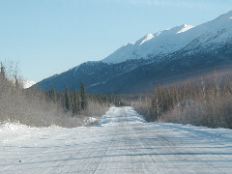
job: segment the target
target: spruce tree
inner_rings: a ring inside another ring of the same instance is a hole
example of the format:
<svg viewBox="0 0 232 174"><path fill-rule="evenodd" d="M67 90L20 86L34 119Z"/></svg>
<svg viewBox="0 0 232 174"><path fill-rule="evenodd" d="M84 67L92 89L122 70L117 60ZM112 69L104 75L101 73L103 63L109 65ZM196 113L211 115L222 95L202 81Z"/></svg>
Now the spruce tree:
<svg viewBox="0 0 232 174"><path fill-rule="evenodd" d="M51 100L55 103L57 103L57 94L54 88L50 91L49 92L49 96Z"/></svg>
<svg viewBox="0 0 232 174"><path fill-rule="evenodd" d="M73 114L78 114L80 110L80 102L78 101L80 101L78 92L74 92L72 96L73 96L72 99L72 110Z"/></svg>
<svg viewBox="0 0 232 174"><path fill-rule="evenodd" d="M15 81L15 86L18 90L20 87L19 81L17 75L14 75Z"/></svg>
<svg viewBox="0 0 232 174"><path fill-rule="evenodd" d="M85 110L87 107L87 99L84 85L85 84L81 83L80 88L80 102L81 110Z"/></svg>
<svg viewBox="0 0 232 174"><path fill-rule="evenodd" d="M68 91L66 88L64 96L64 106L67 111L70 111L71 109L70 100L70 96Z"/></svg>
<svg viewBox="0 0 232 174"><path fill-rule="evenodd" d="M5 67L4 66L2 62L1 61L1 66L0 70L1 70L0 74L2 79L6 79Z"/></svg>

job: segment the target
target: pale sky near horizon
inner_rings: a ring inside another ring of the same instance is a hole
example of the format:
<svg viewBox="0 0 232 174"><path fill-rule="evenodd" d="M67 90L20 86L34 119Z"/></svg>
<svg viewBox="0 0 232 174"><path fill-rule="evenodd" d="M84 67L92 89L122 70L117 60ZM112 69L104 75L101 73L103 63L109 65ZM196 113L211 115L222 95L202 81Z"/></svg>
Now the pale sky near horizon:
<svg viewBox="0 0 232 174"><path fill-rule="evenodd" d="M11 61L18 63L21 75L26 79L37 81L57 73L60 73L66 70L86 61L102 59L123 45L135 41L147 33L153 33L179 25L184 24L188 24L197 25L212 19L232 9L232 0L19 0L0 0L0 60L8 62Z"/></svg>

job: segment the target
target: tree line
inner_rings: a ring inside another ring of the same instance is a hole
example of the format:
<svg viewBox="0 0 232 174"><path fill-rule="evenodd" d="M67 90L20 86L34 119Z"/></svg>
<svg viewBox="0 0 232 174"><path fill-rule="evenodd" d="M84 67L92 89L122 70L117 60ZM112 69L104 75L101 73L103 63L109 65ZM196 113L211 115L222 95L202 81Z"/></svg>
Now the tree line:
<svg viewBox="0 0 232 174"><path fill-rule="evenodd" d="M84 84L81 83L80 86L80 90L78 91L71 91L67 89L66 88L64 92L58 92L54 89L51 90L46 93L49 99L55 103L58 104L60 104L63 109L67 112L72 112L73 116L74 115L81 113L83 111L87 110L88 106L88 101L89 97L87 96L86 91Z"/></svg>
<svg viewBox="0 0 232 174"><path fill-rule="evenodd" d="M68 90L67 88L63 91L56 91L55 89L49 90L46 94L49 99L50 100L57 104L58 104L63 108L65 112L70 112L74 115L77 115L82 113L89 109L89 105L94 101L100 104L105 104L119 106L123 106L124 104L122 101L120 96L116 95L103 95L89 94L86 92L86 88L84 84L82 83L81 82L79 90L77 91Z"/></svg>
<svg viewBox="0 0 232 174"><path fill-rule="evenodd" d="M113 105L117 101L116 97L112 97L97 95L91 95L87 93L84 84L80 84L80 89L77 91L72 91L68 89L64 91L60 92L53 90L46 92L33 88L27 89L23 89L23 81L18 78L17 71L9 72L10 68L6 68L2 62L0 66L0 124L6 122L17 122L31 126L37 126L41 127L53 125L58 125L64 127L74 127L78 126L83 125L84 120L88 117L99 117L103 115L109 109L110 105Z"/></svg>
<svg viewBox="0 0 232 174"><path fill-rule="evenodd" d="M139 96L134 100L131 103L137 110L143 114L148 121L158 121L179 123L205 126L212 127L221 127L232 128L232 70L224 71L213 72L203 76L189 79L170 84L155 87L155 89L148 95Z"/></svg>

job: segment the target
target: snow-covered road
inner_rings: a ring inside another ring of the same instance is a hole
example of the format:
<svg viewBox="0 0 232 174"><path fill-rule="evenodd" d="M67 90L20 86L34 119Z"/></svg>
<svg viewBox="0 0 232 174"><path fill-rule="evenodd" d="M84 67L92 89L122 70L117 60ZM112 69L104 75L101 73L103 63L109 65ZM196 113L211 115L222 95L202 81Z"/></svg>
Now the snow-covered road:
<svg viewBox="0 0 232 174"><path fill-rule="evenodd" d="M85 127L70 129L66 129L57 127L43 128L29 128L25 126L14 124L5 124L0 127L0 174L88 174L134 174L138 173L161 174L232 174L232 130L220 129L210 129L191 126L185 126L173 124L151 123L145 123L143 119L130 107L126 107L120 108L112 107L102 119L99 126L93 127Z"/></svg>

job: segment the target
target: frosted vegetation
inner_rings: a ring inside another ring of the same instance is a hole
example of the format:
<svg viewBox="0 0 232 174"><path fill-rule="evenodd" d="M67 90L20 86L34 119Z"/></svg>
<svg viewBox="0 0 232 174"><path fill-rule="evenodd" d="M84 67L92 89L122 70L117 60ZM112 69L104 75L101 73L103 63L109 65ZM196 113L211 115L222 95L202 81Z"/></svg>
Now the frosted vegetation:
<svg viewBox="0 0 232 174"><path fill-rule="evenodd" d="M76 101L70 100L74 99L69 92L59 94L52 91L45 93L38 91L35 89L23 89L23 85L17 76L18 75L8 75L13 73L6 73L4 65L1 65L0 80L0 123L13 122L19 123L31 126L35 126L44 127L48 126L55 125L66 127L74 127L84 125L86 118L91 117L97 118L101 116L108 109L109 105L107 101L97 97L91 97L84 93L82 93L82 98L78 92L75 93Z"/></svg>
<svg viewBox="0 0 232 174"><path fill-rule="evenodd" d="M211 73L206 75L202 77L198 77L186 80L173 83L168 85L156 87L154 91L148 97L147 95L139 97L135 100L133 100L132 104L137 110L145 115L148 121L155 121L170 122L186 124L191 124L199 126L201 125L216 128L214 127L219 127L232 128L232 73L229 69L229 71L223 71Z"/></svg>

